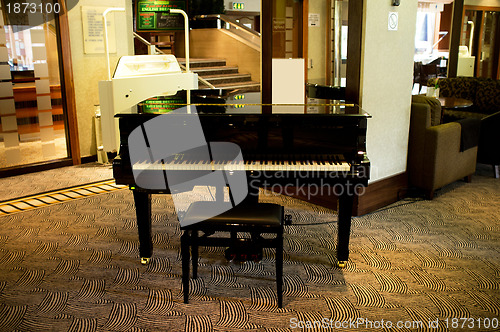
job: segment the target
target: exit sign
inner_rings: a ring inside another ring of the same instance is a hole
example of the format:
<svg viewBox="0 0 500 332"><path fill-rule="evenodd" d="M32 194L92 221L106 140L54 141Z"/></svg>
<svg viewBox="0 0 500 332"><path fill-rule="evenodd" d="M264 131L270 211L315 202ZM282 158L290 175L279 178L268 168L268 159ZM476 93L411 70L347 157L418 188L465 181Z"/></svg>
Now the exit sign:
<svg viewBox="0 0 500 332"><path fill-rule="evenodd" d="M246 5L242 2L232 2L232 9L235 10L243 10L245 6Z"/></svg>

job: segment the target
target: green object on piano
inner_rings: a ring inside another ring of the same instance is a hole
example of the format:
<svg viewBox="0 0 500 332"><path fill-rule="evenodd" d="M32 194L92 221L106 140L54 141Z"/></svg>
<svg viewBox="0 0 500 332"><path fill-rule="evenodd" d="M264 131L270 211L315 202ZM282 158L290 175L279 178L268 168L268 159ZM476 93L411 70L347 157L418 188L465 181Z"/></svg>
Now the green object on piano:
<svg viewBox="0 0 500 332"><path fill-rule="evenodd" d="M168 113L180 107L179 104L183 104L186 103L185 98L175 95L177 96L160 96L151 98L146 100L139 104L139 113L143 113L158 114Z"/></svg>

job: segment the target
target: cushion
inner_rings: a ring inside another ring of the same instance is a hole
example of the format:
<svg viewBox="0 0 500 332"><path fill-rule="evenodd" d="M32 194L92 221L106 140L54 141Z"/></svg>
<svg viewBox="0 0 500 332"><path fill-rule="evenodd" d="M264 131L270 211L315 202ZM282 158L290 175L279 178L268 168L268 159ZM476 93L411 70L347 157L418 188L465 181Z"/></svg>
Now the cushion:
<svg viewBox="0 0 500 332"><path fill-rule="evenodd" d="M190 225L184 228L199 228L205 226L261 226L267 226L280 227L282 219L281 213L282 209L280 205L268 203L246 204L241 204L231 209L216 216L206 218L207 213L216 202L210 201L199 201L191 204L186 213L183 220L183 224ZM205 220L198 223L192 223L189 219L198 220Z"/></svg>
<svg viewBox="0 0 500 332"><path fill-rule="evenodd" d="M488 116L488 114L476 112L472 112L459 110L444 110L443 112L443 116L445 119L444 123L445 122L454 121L458 119L473 118L477 119L481 119L487 116Z"/></svg>
<svg viewBox="0 0 500 332"><path fill-rule="evenodd" d="M431 110L431 126L435 126L441 124L441 105L438 99L433 97L429 97L421 95L413 95L412 98L412 103L420 103L429 105Z"/></svg>
<svg viewBox="0 0 500 332"><path fill-rule="evenodd" d="M455 78L443 78L433 79L429 81L428 86L433 86L437 85L440 89L440 96L447 97L454 97L466 99L474 101L476 93L478 79L473 77L459 77Z"/></svg>
<svg viewBox="0 0 500 332"><path fill-rule="evenodd" d="M500 111L500 81L498 80L488 79L479 81L478 80L476 94L474 101L474 106L481 110L482 113L491 114L495 113Z"/></svg>

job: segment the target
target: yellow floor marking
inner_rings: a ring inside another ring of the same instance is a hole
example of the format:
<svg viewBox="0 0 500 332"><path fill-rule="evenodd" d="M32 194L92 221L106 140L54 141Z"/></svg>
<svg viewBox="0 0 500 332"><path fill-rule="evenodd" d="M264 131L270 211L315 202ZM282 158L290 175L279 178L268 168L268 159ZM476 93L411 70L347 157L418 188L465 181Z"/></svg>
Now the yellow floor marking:
<svg viewBox="0 0 500 332"><path fill-rule="evenodd" d="M0 216L7 215L20 212L68 201L75 199L79 199L94 195L105 193L126 188L128 186L120 185L116 185L114 180L108 180L97 183L77 186L45 193L3 202L0 202Z"/></svg>

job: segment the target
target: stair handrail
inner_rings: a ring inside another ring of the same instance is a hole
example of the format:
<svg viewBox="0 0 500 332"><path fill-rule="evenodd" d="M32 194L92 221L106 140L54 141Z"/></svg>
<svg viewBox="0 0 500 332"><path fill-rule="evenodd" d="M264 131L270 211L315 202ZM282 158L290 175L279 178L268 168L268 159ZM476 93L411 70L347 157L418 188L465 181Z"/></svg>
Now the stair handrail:
<svg viewBox="0 0 500 332"><path fill-rule="evenodd" d="M133 36L148 47L148 54L166 54L166 53L148 41L137 33L133 31ZM206 85L211 89L216 89L216 87L212 84L200 76L198 74L198 81L199 81L205 85ZM186 68L183 64L179 63L180 68L185 71L187 69Z"/></svg>
<svg viewBox="0 0 500 332"><path fill-rule="evenodd" d="M258 32L238 22L233 21L229 16L222 14L208 14L206 15L197 15L193 17L193 20L208 20L212 19L213 20L215 19L220 20L228 24L237 30L243 31L244 32L252 36L252 37L256 37L260 38L261 34ZM260 49L260 45L258 45L259 47Z"/></svg>
<svg viewBox="0 0 500 332"><path fill-rule="evenodd" d="M259 37L262 35L260 33L238 22L233 21L229 16L222 14L208 14L206 15L197 15L193 17L194 20L201 19L219 19L237 28L244 30L249 33Z"/></svg>

